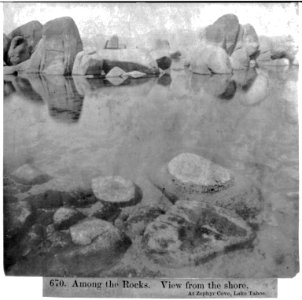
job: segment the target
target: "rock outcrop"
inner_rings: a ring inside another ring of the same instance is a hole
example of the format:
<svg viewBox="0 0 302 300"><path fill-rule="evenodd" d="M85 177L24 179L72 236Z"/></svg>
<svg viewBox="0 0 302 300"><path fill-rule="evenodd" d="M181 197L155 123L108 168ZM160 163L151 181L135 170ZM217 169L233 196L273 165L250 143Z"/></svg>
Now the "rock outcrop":
<svg viewBox="0 0 302 300"><path fill-rule="evenodd" d="M35 48L35 50L29 59L15 66L4 68L4 74L11 74L23 72L28 73L40 73L54 75L71 75L74 62L77 53L83 50L82 42L76 25L72 18L68 17L61 17L47 22L43 27L42 32L42 36Z"/></svg>

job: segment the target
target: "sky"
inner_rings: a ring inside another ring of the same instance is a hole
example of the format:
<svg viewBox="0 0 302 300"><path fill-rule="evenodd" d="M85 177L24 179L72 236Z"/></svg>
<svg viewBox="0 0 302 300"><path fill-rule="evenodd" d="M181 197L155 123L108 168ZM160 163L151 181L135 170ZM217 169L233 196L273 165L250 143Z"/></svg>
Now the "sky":
<svg viewBox="0 0 302 300"><path fill-rule="evenodd" d="M179 30L197 31L202 28L212 23L220 16L227 13L232 13L237 15L241 24L251 23L254 26L258 35L278 36L283 35L292 35L295 40L299 37L298 12L298 3L6 3L3 5L4 19L3 27L4 33L8 33L18 26L32 20L38 20L43 24L52 19L63 16L69 16L74 19L79 29L81 36L87 38L92 38L100 33L107 36L114 34L135 38L135 36L145 34L153 30L161 31L170 33Z"/></svg>

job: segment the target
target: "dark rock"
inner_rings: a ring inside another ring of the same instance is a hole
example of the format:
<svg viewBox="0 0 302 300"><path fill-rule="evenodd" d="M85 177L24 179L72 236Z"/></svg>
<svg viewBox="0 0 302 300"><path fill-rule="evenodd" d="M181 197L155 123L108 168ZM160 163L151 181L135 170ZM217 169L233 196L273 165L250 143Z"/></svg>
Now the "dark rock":
<svg viewBox="0 0 302 300"><path fill-rule="evenodd" d="M77 53L83 50L82 42L76 25L72 18L68 17L61 17L47 22L43 27L43 35L37 47L30 60L27 72L32 73L40 73L56 75L71 75L74 62Z"/></svg>
<svg viewBox="0 0 302 300"><path fill-rule="evenodd" d="M119 39L117 35L113 35L110 39L110 40L106 42L105 47L105 49L119 49Z"/></svg>
<svg viewBox="0 0 302 300"><path fill-rule="evenodd" d="M16 65L29 59L31 54L30 53L29 46L28 48L27 42L24 38L20 36L15 36L11 41L10 46L7 57L7 62L11 65Z"/></svg>
<svg viewBox="0 0 302 300"><path fill-rule="evenodd" d="M227 54L230 56L235 48L240 28L239 22L237 16L232 14L227 14L222 16L218 19L211 25L205 28L204 37L207 43L210 43L221 47L226 50Z"/></svg>
<svg viewBox="0 0 302 300"><path fill-rule="evenodd" d="M3 60L6 65L8 63L7 59L8 51L10 47L10 40L4 33L3 36Z"/></svg>
<svg viewBox="0 0 302 300"><path fill-rule="evenodd" d="M165 215L161 215L153 222L148 225L144 233L143 242L147 255L156 263L174 268L186 266L195 266L205 262L222 253L242 247L253 240L255 236L251 229L240 217L230 211L205 204L199 201L178 201Z"/></svg>
<svg viewBox="0 0 302 300"><path fill-rule="evenodd" d="M31 21L17 28L11 32L7 37L11 40L16 37L21 37L25 40L28 47L29 53L30 56L34 51L38 43L42 37L42 24L38 21Z"/></svg>
<svg viewBox="0 0 302 300"><path fill-rule="evenodd" d="M109 60L105 59L103 63L103 69L106 75L111 69L115 68L113 67L118 67L126 72L139 71L146 74L152 75L156 75L159 73L157 69L150 69L150 68L137 63L124 61Z"/></svg>
<svg viewBox="0 0 302 300"><path fill-rule="evenodd" d="M109 221L111 221L115 220L118 216L120 214L121 210L118 206L109 204L106 204L99 201L97 201L97 202L87 207L77 209L87 217L94 217Z"/></svg>
<svg viewBox="0 0 302 300"><path fill-rule="evenodd" d="M141 199L141 192L139 188L131 181L123 178L119 176L108 176L106 177L97 177L92 180L92 188L93 192L98 199L105 202L125 206L137 204Z"/></svg>
<svg viewBox="0 0 302 300"><path fill-rule="evenodd" d="M47 226L53 223L53 216L56 211L57 210L55 208L51 209L38 208L40 209L36 209L35 214L35 223L43 225L43 226Z"/></svg>
<svg viewBox="0 0 302 300"><path fill-rule="evenodd" d="M50 252L55 250L68 248L72 245L72 241L69 233L64 232L60 231L51 230L51 232L48 228L48 232L47 239L50 243L49 249L48 249Z"/></svg>
<svg viewBox="0 0 302 300"><path fill-rule="evenodd" d="M202 74L228 74L232 73L231 65L229 57L225 51L225 50L221 48L216 46L209 45L195 51L191 60L190 65L190 69L193 73Z"/></svg>
<svg viewBox="0 0 302 300"><path fill-rule="evenodd" d="M64 230L75 224L79 221L85 218L85 217L82 213L75 209L67 207L62 207L57 210L53 216L54 229L59 230Z"/></svg>
<svg viewBox="0 0 302 300"><path fill-rule="evenodd" d="M101 57L99 57L95 51L91 52L86 52L82 51L77 54L73 67L72 74L75 75L94 75L101 76L102 74L103 65L103 61Z"/></svg>
<svg viewBox="0 0 302 300"><path fill-rule="evenodd" d="M37 184L41 184L47 182L50 178L51 177L47 175L37 168L29 164L24 164L26 165L23 165L17 169L12 173L12 177L18 182L22 184L32 185Z"/></svg>
<svg viewBox="0 0 302 300"><path fill-rule="evenodd" d="M48 190L40 194L32 195L31 195L24 199L24 201L29 203L34 208L43 208L47 209L54 208L58 208L64 205L64 204L68 204L74 201L74 196L67 192L63 192L54 190Z"/></svg>
<svg viewBox="0 0 302 300"><path fill-rule="evenodd" d="M158 84L163 86L167 86L171 85L172 81L172 79L170 75L171 74L164 74L158 78L157 82Z"/></svg>
<svg viewBox="0 0 302 300"><path fill-rule="evenodd" d="M37 249L38 245L42 243L42 242L46 237L46 231L44 227L42 225L38 224L34 224L30 229L25 235L21 241L20 246L22 250L22 256L27 256L30 252L38 250Z"/></svg>
<svg viewBox="0 0 302 300"><path fill-rule="evenodd" d="M171 65L172 61L170 57L164 56L163 57L156 59L157 64L160 69L165 70L169 69Z"/></svg>

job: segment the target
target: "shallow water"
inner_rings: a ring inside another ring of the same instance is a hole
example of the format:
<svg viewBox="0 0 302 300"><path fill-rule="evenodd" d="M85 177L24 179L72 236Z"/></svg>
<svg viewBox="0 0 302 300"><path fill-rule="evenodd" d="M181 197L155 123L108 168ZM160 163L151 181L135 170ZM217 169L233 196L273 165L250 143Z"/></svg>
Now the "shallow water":
<svg viewBox="0 0 302 300"><path fill-rule="evenodd" d="M243 173L258 184L265 204L256 238L252 247L224 254L200 266L175 269L170 269L150 264L134 245L127 250L124 259L135 267L142 263L147 271L141 270L141 276L206 277L291 277L298 271L298 157L297 68L279 68L251 70L247 72L236 72L233 76L221 75L210 76L194 75L184 70L174 71L160 78L150 78L121 81L116 79L111 82L105 80L81 77L67 78L57 76L20 78L11 76L4 78L4 175L8 176L17 168L27 163L31 164L51 176L53 181L60 182L67 192L75 187L89 188L93 177L99 176L119 175L132 180L141 188L143 194L142 203L151 203L161 201L163 195L149 182L150 175L180 152L191 152L203 156L232 170ZM26 274L36 273L29 257L26 263ZM107 266L96 275L108 274ZM31 186L32 191L44 187ZM119 276L128 276L130 272Z"/></svg>

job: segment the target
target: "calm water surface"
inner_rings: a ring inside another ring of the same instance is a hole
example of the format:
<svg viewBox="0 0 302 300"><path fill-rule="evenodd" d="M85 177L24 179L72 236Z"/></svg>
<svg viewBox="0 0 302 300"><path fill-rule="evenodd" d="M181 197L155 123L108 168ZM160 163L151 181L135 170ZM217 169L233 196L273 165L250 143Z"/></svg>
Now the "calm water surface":
<svg viewBox="0 0 302 300"><path fill-rule="evenodd" d="M68 78L55 76L43 77L4 77L4 174L8 175L23 164L30 163L49 175L57 182L61 182L67 191L75 187L89 187L93 177L104 175L119 175L132 180L143 189L143 203L151 203L161 198L161 193L150 183L149 175L180 152L193 152L212 160L232 170L244 173L257 183L261 190L265 205L261 224L252 248L232 252L218 257L205 264L194 268L166 269L156 265L155 269L165 276L194 277L272 277L291 277L297 272L298 234L298 132L297 91L298 69L272 68L237 72L232 76L217 75L211 76L194 75L185 71L173 71L165 77L130 80L112 79L112 83L105 80L80 77ZM128 251L129 260L133 259L133 264L140 264L140 256L131 247Z"/></svg>

